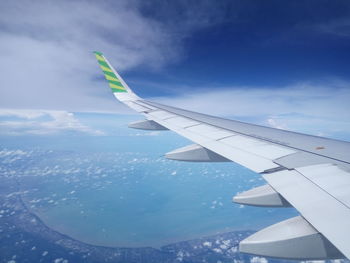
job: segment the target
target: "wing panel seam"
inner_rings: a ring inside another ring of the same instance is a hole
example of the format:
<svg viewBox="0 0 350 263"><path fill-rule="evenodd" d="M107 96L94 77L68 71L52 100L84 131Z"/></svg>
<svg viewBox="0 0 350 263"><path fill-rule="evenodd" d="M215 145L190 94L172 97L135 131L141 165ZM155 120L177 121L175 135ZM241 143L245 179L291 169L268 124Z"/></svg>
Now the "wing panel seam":
<svg viewBox="0 0 350 263"><path fill-rule="evenodd" d="M343 205L349 209L350 209L350 207L342 201L340 200L329 192L324 189L315 182L299 171L296 169L292 169L301 175L306 179L309 181L324 192L336 200Z"/></svg>

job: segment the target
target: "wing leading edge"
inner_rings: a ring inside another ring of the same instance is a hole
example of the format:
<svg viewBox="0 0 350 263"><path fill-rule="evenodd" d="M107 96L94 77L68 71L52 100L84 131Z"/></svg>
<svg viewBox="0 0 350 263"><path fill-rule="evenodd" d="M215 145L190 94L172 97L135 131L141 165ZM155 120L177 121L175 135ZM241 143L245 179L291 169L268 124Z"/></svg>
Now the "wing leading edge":
<svg viewBox="0 0 350 263"><path fill-rule="evenodd" d="M234 201L242 204L271 207L279 207L294 206L302 216L284 221L260 231L240 243L240 248L242 252L266 256L293 259L324 259L350 257L350 190L350 143L346 142L292 132L210 116L148 101L137 96L128 86L103 55L99 52L94 52L100 66L113 93L117 99L136 111L145 116L145 120L129 124L131 128L150 130L171 130L193 141L195 144L168 153L166 157L173 160L205 162L233 161L251 170L261 174L267 182L265 186L250 190L235 197Z"/></svg>

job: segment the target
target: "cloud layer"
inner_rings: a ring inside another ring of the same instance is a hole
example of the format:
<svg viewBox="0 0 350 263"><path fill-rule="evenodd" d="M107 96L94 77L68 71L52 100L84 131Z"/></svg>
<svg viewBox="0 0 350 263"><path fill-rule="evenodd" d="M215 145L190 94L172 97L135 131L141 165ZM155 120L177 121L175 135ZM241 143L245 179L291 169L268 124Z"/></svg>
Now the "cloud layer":
<svg viewBox="0 0 350 263"><path fill-rule="evenodd" d="M0 81L0 104L2 109L47 109L43 111L17 111L25 121L21 124L14 122L2 122L2 129L12 128L18 131L26 125L31 133L39 132L39 127L54 131L64 126L60 121L65 119L69 125L79 130L85 130L68 113L81 111L133 113L115 100L102 76L91 52L97 49L103 51L119 71L124 71L141 67L145 70L155 70L177 61L183 56L185 39L198 30L217 24L230 17L234 20L237 13L246 7L239 1L231 7L230 12L225 12L225 4L216 4L211 1L201 1L195 11L187 6L194 5L195 1L178 1L170 9L167 1L155 1L158 8L144 1L33 1L25 0L20 2L12 1L0 1L0 10L7 10L0 17L0 70L2 74ZM337 80L322 84L305 82L284 87L268 87L252 86L248 87L232 86L173 88L176 92L186 92L185 94L175 93L170 97L153 98L160 102L214 115L233 116L246 120L279 128L283 128L322 134L349 130L349 109L348 102L350 98L349 83ZM324 24L312 24L312 31L343 36L348 34L348 19L333 20ZM49 119L45 125L36 123L35 118L41 118L43 113Z"/></svg>
<svg viewBox="0 0 350 263"><path fill-rule="evenodd" d="M337 81L324 85L308 83L301 83L281 88L231 87L208 91L207 89L190 91L183 95L150 98L150 100L177 107L212 115L225 117L272 127L307 133L322 136L344 139L350 139L350 112L349 108L350 90L347 88L350 84ZM0 114L1 119L0 126L3 134L13 135L26 134L56 134L62 132L81 132L92 135L101 135L110 134L111 127L104 127L102 123L93 118L89 118L88 125L73 113L66 111L38 110L10 110L1 109ZM125 120L117 115L111 115L107 122L119 122L125 124L131 120ZM105 119L103 115L98 115L100 119Z"/></svg>
<svg viewBox="0 0 350 263"><path fill-rule="evenodd" d="M163 11L161 20L157 14L152 14L146 10L158 10L154 6L138 0L106 1L87 1L83 0L73 1L64 0L60 1L4 1L0 2L0 9L4 10L0 17L0 70L2 74L0 81L0 104L2 108L45 109L76 111L94 111L130 113L127 108L115 102L95 60L92 51L103 51L117 70L123 72L140 67L147 72L158 70L166 65L180 61L184 54L183 44L185 39L198 29L212 25L222 20L221 15L225 10L222 6L213 4L209 1L203 1L196 5L196 12L189 11L187 1L180 1L172 7L169 3L158 3ZM164 17L166 9L170 15Z"/></svg>

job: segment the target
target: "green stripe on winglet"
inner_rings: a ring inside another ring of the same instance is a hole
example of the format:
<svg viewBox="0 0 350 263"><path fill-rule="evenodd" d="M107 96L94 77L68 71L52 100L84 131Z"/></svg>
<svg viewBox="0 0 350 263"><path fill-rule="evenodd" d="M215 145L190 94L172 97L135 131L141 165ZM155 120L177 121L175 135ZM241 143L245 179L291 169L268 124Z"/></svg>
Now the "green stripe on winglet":
<svg viewBox="0 0 350 263"><path fill-rule="evenodd" d="M108 64L106 62L98 60L98 62L99 64L108 68L110 68Z"/></svg>
<svg viewBox="0 0 350 263"><path fill-rule="evenodd" d="M100 52L96 51L92 52L94 53L101 56L102 55L104 55Z"/></svg>
<svg viewBox="0 0 350 263"><path fill-rule="evenodd" d="M115 74L111 72L103 71L105 75L107 75L115 78L118 79Z"/></svg>
<svg viewBox="0 0 350 263"><path fill-rule="evenodd" d="M122 83L116 81L108 80L108 82L116 85L119 86L123 87Z"/></svg>
<svg viewBox="0 0 350 263"><path fill-rule="evenodd" d="M128 92L126 90L116 89L117 88L112 88L110 89L114 92Z"/></svg>

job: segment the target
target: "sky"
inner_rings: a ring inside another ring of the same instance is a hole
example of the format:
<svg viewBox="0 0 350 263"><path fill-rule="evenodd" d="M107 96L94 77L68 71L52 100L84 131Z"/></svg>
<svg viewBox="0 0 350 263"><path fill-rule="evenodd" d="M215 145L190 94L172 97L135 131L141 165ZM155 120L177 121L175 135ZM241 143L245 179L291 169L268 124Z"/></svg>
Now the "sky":
<svg viewBox="0 0 350 263"><path fill-rule="evenodd" d="M77 113L132 114L130 110L114 99L92 53L95 50L102 51L132 89L142 97L163 103L205 113L238 119L264 125L343 139L350 139L350 87L350 3L346 1L309 0L305 1L252 0L214 1L159 1L124 0L116 1L31 1L0 1L0 72L0 134L17 135L28 133L37 135L54 134L71 130L97 136L107 135L110 131L92 127L84 122Z"/></svg>

